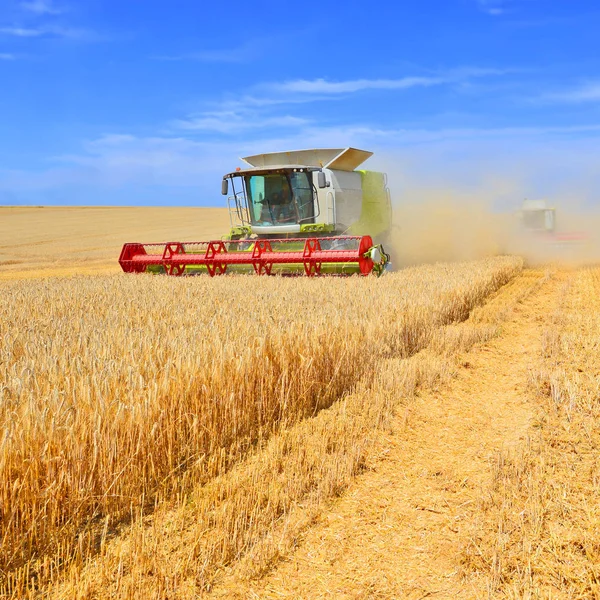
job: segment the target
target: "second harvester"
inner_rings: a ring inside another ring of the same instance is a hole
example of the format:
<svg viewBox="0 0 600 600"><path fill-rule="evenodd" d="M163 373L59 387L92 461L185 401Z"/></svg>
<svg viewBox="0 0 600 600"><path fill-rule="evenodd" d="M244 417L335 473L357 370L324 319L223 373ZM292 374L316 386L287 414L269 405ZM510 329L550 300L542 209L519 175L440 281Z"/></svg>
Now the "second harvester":
<svg viewBox="0 0 600 600"><path fill-rule="evenodd" d="M353 148L339 149L317 149L259 154L241 159L249 166L227 173L222 180L222 194L227 196L232 230L223 239L203 242L129 243L124 245L119 261L124 271L136 273L156 271L174 275L207 273L211 276L228 272L253 272L257 274L314 275L336 274L341 275L383 273L390 265L390 258L382 246L392 226L392 207L385 173L356 169L373 153Z"/></svg>

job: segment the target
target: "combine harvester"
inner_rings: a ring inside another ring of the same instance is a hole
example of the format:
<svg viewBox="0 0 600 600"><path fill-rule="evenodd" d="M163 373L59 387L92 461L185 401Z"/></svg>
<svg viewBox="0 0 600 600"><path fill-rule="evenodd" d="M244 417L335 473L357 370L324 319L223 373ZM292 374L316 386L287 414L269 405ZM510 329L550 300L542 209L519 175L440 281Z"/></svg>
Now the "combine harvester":
<svg viewBox="0 0 600 600"><path fill-rule="evenodd" d="M543 199L533 200L525 199L517 215L519 226L519 240L513 250L535 260L567 260L576 259L582 253L588 236L582 232L557 231L556 222L556 209L552 207Z"/></svg>
<svg viewBox="0 0 600 600"><path fill-rule="evenodd" d="M534 200L524 199L520 210L517 214L522 227L525 231L542 236L545 236L550 239L554 236L556 211L555 208L549 208L545 200Z"/></svg>
<svg viewBox="0 0 600 600"><path fill-rule="evenodd" d="M212 276L227 273L252 272L261 275L323 275L382 274L390 265L390 258L382 246L392 226L392 209L386 174L356 169L374 153L352 148L340 149L317 149L261 154L241 159L250 166L225 174L222 183L222 194L228 197L231 228L229 235L222 239L204 242L128 243L124 245L118 262L126 273L159 272L175 275L207 273Z"/></svg>

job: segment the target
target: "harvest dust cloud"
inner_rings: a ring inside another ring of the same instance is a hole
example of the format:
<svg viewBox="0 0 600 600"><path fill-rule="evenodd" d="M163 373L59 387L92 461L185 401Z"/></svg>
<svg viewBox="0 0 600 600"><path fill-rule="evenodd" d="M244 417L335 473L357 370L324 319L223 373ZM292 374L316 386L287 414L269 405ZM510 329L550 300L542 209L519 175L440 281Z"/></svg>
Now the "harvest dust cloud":
<svg viewBox="0 0 600 600"><path fill-rule="evenodd" d="M463 192L444 189L411 188L393 194L394 214L394 226L389 240L394 268L424 263L471 260L501 254L520 254L531 264L553 261L576 265L600 262L600 211L580 208L573 199L563 201L546 198L548 208L555 208L555 232L528 231L523 225L519 210L525 195L516 192L514 204L504 209L498 208L493 192Z"/></svg>

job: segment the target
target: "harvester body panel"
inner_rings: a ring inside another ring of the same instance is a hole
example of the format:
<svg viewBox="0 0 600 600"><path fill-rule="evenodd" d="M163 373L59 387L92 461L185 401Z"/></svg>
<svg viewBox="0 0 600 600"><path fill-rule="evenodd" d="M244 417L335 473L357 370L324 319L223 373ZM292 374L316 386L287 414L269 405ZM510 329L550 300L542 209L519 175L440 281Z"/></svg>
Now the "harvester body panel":
<svg viewBox="0 0 600 600"><path fill-rule="evenodd" d="M314 149L267 153L245 157L241 159L252 167L264 168L285 165L299 165L305 167L325 168L348 171L353 171L374 154L370 152L349 147L341 149Z"/></svg>

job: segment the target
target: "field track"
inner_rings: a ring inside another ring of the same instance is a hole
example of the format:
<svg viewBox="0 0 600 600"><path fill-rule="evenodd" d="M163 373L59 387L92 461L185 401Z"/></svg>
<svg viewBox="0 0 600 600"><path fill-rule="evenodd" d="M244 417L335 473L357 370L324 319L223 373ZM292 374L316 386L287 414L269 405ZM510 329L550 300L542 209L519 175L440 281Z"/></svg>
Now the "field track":
<svg viewBox="0 0 600 600"><path fill-rule="evenodd" d="M503 327L501 335L464 355L457 375L448 386L422 394L397 415L383 446L384 450L371 470L359 476L349 490L305 537L297 551L264 579L248 587L239 586L235 598L275 598L480 598L494 596L489 573L474 573L463 566L465 549L473 542L474 523L478 523L481 495L491 484L496 474L498 457L526 441L534 414L535 398L530 384L531 370L541 353L543 330L547 317L555 308L567 274L559 273L547 279L542 271L527 271L504 289L484 310L493 311L495 306L511 305L511 297L528 294L515 308ZM236 585L222 588L223 596L230 596Z"/></svg>

